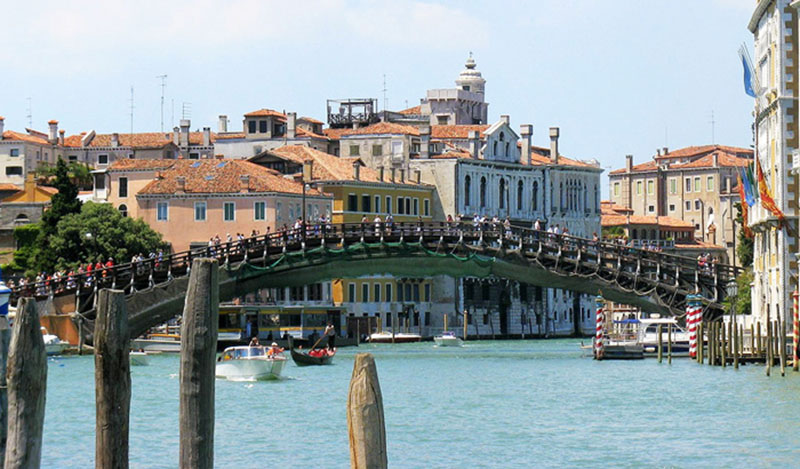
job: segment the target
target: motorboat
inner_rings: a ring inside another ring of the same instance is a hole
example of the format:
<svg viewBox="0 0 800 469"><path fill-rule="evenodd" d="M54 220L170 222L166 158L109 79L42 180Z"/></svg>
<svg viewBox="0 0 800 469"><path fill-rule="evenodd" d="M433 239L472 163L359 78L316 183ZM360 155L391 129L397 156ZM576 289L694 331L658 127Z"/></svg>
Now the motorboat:
<svg viewBox="0 0 800 469"><path fill-rule="evenodd" d="M677 323L676 318L662 318L640 319L640 326L638 330L637 343L642 344L644 356L656 356L658 353L658 326L661 326L662 342L662 354L667 355L669 347L670 335L668 330L671 325L671 350L672 356L689 356L689 333Z"/></svg>
<svg viewBox="0 0 800 469"><path fill-rule="evenodd" d="M133 366L145 366L149 365L150 358L148 353L144 351L131 351L129 355L130 365Z"/></svg>
<svg viewBox="0 0 800 469"><path fill-rule="evenodd" d="M435 336L434 339L436 346L441 347L459 347L463 346L463 342L461 338L457 337L454 332L450 331L444 331L441 335Z"/></svg>
<svg viewBox="0 0 800 469"><path fill-rule="evenodd" d="M49 334L45 327L41 327L41 330L44 342L47 355L60 355L70 346L69 342L60 339L57 335Z"/></svg>
<svg viewBox="0 0 800 469"><path fill-rule="evenodd" d="M141 350L147 352L155 352L180 353L181 345L181 340L180 335L177 334L161 333L148 334L145 339L138 338L131 341L131 347L135 350Z"/></svg>
<svg viewBox="0 0 800 469"><path fill-rule="evenodd" d="M281 352L273 352L274 348L259 346L234 346L226 348L218 359L216 366L216 377L236 381L249 381L279 379L287 360Z"/></svg>
<svg viewBox="0 0 800 469"><path fill-rule="evenodd" d="M379 332L370 334L368 341L371 343L408 343L421 341L421 337L419 334L411 333L394 333L386 331Z"/></svg>

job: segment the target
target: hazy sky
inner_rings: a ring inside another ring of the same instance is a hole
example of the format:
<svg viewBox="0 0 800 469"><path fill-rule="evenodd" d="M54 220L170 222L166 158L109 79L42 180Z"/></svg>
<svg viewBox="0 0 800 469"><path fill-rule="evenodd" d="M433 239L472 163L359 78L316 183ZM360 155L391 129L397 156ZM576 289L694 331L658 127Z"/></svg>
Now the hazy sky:
<svg viewBox="0 0 800 469"><path fill-rule="evenodd" d="M752 100L744 94L737 49L743 41L752 46L752 37L746 27L755 4L754 0L582 0L502 2L392 0L387 2L226 0L164 1L16 1L4 7L4 29L0 46L0 115L6 116L6 129L23 130L28 124L29 97L35 129L46 129L48 119L58 119L68 135L91 129L101 132L127 132L130 128L130 86L134 86L134 131L157 131L160 127L160 75L166 74L165 128L170 129L181 116L184 103L189 103L193 129L209 125L215 131L218 114L228 114L231 129L241 129L241 114L264 106L325 120L326 98L374 97L383 102L383 74L386 78L388 108L397 110L417 104L427 89L451 87L471 50L485 79L490 121L509 113L513 125L534 124L534 143L546 145L547 127L561 127L560 147L565 155L582 159L597 158L604 167L623 167L625 154L633 154L638 163L651 157L655 149L712 143L712 109L716 143L749 147Z"/></svg>

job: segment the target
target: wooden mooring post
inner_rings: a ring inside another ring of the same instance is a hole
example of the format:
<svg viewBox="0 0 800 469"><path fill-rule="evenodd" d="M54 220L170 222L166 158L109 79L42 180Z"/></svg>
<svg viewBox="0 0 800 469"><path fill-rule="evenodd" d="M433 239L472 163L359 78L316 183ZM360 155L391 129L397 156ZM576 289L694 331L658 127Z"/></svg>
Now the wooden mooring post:
<svg viewBox="0 0 800 469"><path fill-rule="evenodd" d="M705 343L704 336L704 325L701 319L697 325L697 363L702 364L704 360L704 347Z"/></svg>
<svg viewBox="0 0 800 469"><path fill-rule="evenodd" d="M762 340L762 333L761 322L756 323L756 347L757 345L756 352L759 358L766 355L762 355L764 352L764 340Z"/></svg>
<svg viewBox="0 0 800 469"><path fill-rule="evenodd" d="M727 354L726 356L727 346L726 328L724 322L719 322L720 346L720 350L721 366L725 369L727 362Z"/></svg>
<svg viewBox="0 0 800 469"><path fill-rule="evenodd" d="M785 376L786 368L786 362L787 358L786 353L786 325L785 318L782 318L779 316L778 324L776 324L776 329L780 332L779 349L781 376Z"/></svg>
<svg viewBox="0 0 800 469"><path fill-rule="evenodd" d="M667 327L668 332L668 345L667 343L668 351L668 364L672 364L672 325L670 322Z"/></svg>
<svg viewBox="0 0 800 469"><path fill-rule="evenodd" d="M772 338L771 333L772 329L771 324L769 313L767 313L766 335L765 354L765 370L766 376L771 376L771 368L773 364L772 359Z"/></svg>
<svg viewBox="0 0 800 469"><path fill-rule="evenodd" d="M179 467L183 469L213 469L213 459L215 410L214 404L215 394L215 361L218 330L219 294L218 271L218 263L216 259L198 258L193 260L185 302L181 332L180 380L180 407L179 414L180 436L180 450Z"/></svg>
<svg viewBox="0 0 800 469"><path fill-rule="evenodd" d="M99 469L123 469L129 467L129 423L131 391L130 364L129 360L130 341L124 291L103 289L99 293L94 333L96 413L95 467Z"/></svg>
<svg viewBox="0 0 800 469"><path fill-rule="evenodd" d="M739 369L739 359L740 353L741 337L739 334L739 325L732 321L732 325L733 347L733 361L734 369Z"/></svg>
<svg viewBox="0 0 800 469"><path fill-rule="evenodd" d="M662 326L660 323L657 327L657 355L658 363L662 363L663 357L663 347Z"/></svg>
<svg viewBox="0 0 800 469"><path fill-rule="evenodd" d="M349 390L347 410L348 437L349 441L351 469L386 469L388 465L384 414L381 391L374 359L371 354L362 353L356 355Z"/></svg>
<svg viewBox="0 0 800 469"><path fill-rule="evenodd" d="M7 315L8 313L8 306L6 302L6 305L0 307L5 310L0 314L0 466L5 458L5 449L7 440L8 420L8 399L6 373L9 348L11 336L11 332Z"/></svg>
<svg viewBox="0 0 800 469"><path fill-rule="evenodd" d="M4 469L20 469L39 468L41 463L42 439L46 397L47 363L46 352L34 298L21 298L19 302L10 345L7 367L8 405L8 431L4 464Z"/></svg>

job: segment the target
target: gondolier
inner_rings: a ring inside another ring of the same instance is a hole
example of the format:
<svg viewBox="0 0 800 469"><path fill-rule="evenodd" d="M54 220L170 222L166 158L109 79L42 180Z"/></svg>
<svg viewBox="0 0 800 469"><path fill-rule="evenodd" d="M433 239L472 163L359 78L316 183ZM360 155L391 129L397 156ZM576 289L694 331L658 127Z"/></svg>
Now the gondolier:
<svg viewBox="0 0 800 469"><path fill-rule="evenodd" d="M324 335L328 337L327 347L332 350L335 348L335 342L336 334L335 327L330 322L326 327L324 331Z"/></svg>

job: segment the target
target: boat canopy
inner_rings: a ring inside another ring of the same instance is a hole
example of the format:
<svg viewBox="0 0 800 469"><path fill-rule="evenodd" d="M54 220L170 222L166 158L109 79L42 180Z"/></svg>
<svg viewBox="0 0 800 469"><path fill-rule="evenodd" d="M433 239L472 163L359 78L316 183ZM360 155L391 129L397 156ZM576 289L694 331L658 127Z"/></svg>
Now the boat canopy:
<svg viewBox="0 0 800 469"><path fill-rule="evenodd" d="M618 324L638 324L641 322L637 319L624 319L622 320L614 320L613 323Z"/></svg>

